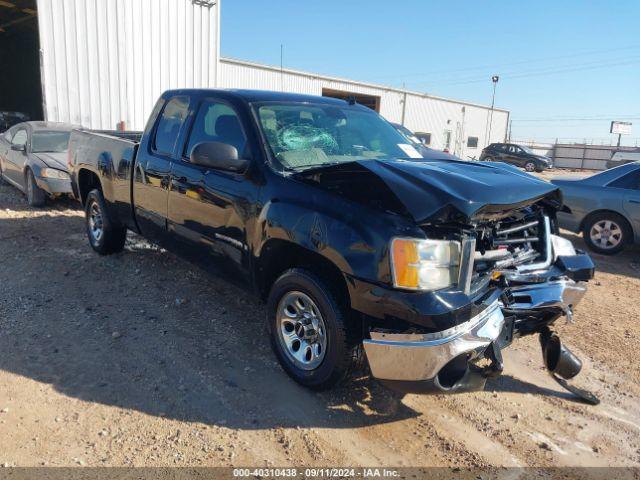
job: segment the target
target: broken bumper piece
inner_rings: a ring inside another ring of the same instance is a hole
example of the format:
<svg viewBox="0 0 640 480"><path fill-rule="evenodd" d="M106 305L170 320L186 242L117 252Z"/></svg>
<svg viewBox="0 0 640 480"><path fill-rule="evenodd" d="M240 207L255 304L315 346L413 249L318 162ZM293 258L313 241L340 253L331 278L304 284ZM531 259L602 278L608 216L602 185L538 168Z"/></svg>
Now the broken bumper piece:
<svg viewBox="0 0 640 480"><path fill-rule="evenodd" d="M558 317L564 315L571 321L573 309L582 299L586 291L586 284L563 275L555 266L543 275L528 279L534 283L522 283L508 287L499 300L494 298L483 311L466 322L444 331L429 334L370 332L370 339L364 340L364 347L373 376L389 387L407 393L449 393L484 389L487 378L502 373L501 350L519 336L545 332ZM584 267L593 268L590 259L585 255ZM592 270L590 275L580 275L579 278L592 278Z"/></svg>
<svg viewBox="0 0 640 480"><path fill-rule="evenodd" d="M434 334L396 334L371 332L371 339L364 340L364 346L371 370L372 375L391 388L407 392L447 392L483 389L487 376L479 369L470 368L470 362L483 356L486 350L498 341L504 329L505 321L499 301L496 300L482 312L468 321L450 329Z"/></svg>

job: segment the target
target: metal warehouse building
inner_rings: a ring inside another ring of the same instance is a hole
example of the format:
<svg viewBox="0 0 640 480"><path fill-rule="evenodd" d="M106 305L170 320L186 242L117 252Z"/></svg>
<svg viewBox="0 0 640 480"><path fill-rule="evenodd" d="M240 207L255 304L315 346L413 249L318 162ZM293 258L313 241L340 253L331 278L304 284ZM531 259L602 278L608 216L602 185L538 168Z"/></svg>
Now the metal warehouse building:
<svg viewBox="0 0 640 480"><path fill-rule="evenodd" d="M462 157L478 157L482 148L489 143L504 141L509 121L509 111L494 108L492 116L489 107L388 87L293 70L274 67L232 59L221 58L219 68L219 85L223 88L246 88L276 90L344 98L354 96L359 103L369 106L383 115L389 121L402 124L411 130L421 133L431 147L438 149L448 149ZM487 122L492 118L491 139L485 138L488 134Z"/></svg>
<svg viewBox="0 0 640 480"><path fill-rule="evenodd" d="M462 157L478 157L482 147L489 143L504 140L509 120L509 111L496 109L491 113L489 107L400 89L219 57L220 0L0 0L0 15L0 110L27 112L31 118L73 123L96 129L114 129L123 122L127 129L142 129L157 97L166 89L188 87L268 89L345 98L352 96L359 102L379 112L390 121L403 124L420 135L433 148L448 149ZM485 138L490 129L492 138Z"/></svg>

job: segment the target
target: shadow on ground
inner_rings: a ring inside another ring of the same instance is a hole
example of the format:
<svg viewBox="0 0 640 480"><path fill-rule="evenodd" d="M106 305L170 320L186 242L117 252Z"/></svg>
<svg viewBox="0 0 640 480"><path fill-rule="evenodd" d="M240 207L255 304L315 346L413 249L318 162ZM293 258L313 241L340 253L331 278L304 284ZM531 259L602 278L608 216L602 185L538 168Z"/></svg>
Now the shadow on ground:
<svg viewBox="0 0 640 480"><path fill-rule="evenodd" d="M364 373L354 381L330 392L314 393L297 386L282 372L269 348L263 323L264 309L248 292L206 273L131 234L125 252L109 257L98 257L89 248L84 238L82 217L42 216L24 218L0 219L0 250L3 258L0 273L0 369L52 385L58 392L80 399L184 421L224 425L234 428L315 427L350 428L397 421L419 415L401 402L401 396L387 391Z"/></svg>
<svg viewBox="0 0 640 480"><path fill-rule="evenodd" d="M83 219L79 216L29 216L33 211L26 207L17 218L2 218L2 195L0 195L0 253L3 261L0 271L0 369L50 384L67 396L183 421L223 425L235 428L314 427L351 428L393 422L421 415L401 402L401 396L384 389L364 373L356 380L330 392L314 393L297 386L282 372L270 350L263 322L265 310L249 293L222 279L208 274L131 234L125 252L109 257L99 257L90 250L84 237ZM567 399L571 396L505 376L491 383L497 391L538 393ZM50 207L50 213L61 207Z"/></svg>

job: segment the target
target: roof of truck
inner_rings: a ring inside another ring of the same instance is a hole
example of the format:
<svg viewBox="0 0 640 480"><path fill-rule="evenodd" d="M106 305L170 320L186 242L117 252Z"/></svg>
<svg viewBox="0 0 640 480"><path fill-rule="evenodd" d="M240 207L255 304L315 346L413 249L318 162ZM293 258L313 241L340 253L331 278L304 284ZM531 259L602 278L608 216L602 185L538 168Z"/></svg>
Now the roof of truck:
<svg viewBox="0 0 640 480"><path fill-rule="evenodd" d="M344 106L347 102L344 100L336 98L312 95L262 90L238 89L181 89L168 91L162 96L172 96L180 93L201 95L207 92L216 93L223 93L234 96L247 102L303 102L327 104Z"/></svg>

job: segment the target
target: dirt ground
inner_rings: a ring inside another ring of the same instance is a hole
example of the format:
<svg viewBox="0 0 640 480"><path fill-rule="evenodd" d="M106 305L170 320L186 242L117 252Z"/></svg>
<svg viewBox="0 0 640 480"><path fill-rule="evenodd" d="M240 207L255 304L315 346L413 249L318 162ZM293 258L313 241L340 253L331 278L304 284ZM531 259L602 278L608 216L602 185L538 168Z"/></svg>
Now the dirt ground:
<svg viewBox="0 0 640 480"><path fill-rule="evenodd" d="M585 362L576 383L595 392L603 402L596 407L577 402L545 374L536 338L523 339L505 353L506 372L483 392L450 396L396 395L366 377L332 392L317 394L304 390L289 380L274 360L263 329L264 307L238 288L130 234L124 253L104 258L93 253L85 239L82 214L72 202L63 202L38 210L29 208L21 194L7 184L0 186L0 466L446 466L469 467L508 466L636 466L640 464L640 378L638 313L640 309L640 249L636 246L613 258L593 255L599 271L571 326L559 321L560 336Z"/></svg>

